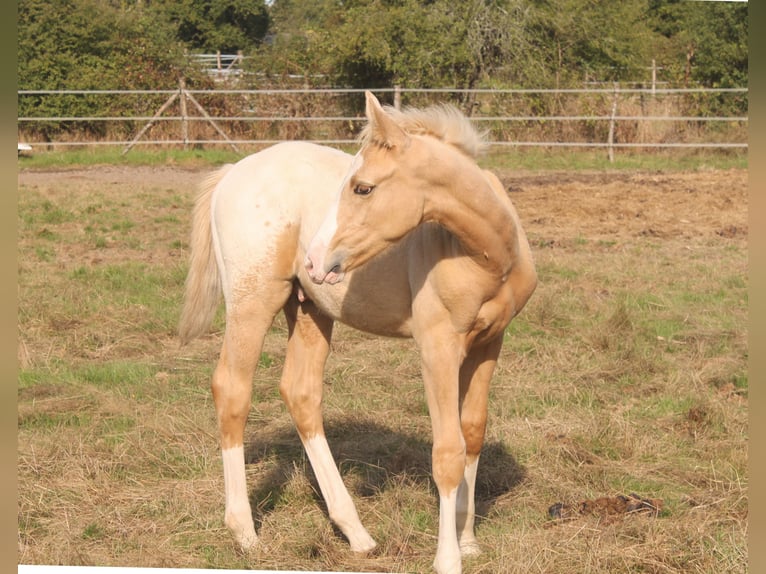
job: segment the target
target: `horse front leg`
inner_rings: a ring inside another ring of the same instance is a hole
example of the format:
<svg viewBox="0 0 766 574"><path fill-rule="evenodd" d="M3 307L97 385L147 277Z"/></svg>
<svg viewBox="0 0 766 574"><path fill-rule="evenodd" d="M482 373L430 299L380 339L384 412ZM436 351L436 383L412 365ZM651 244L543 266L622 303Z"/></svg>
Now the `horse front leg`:
<svg viewBox="0 0 766 574"><path fill-rule="evenodd" d="M459 371L462 358L462 351L457 337L439 337L431 334L421 346L423 375L433 434L432 464L433 478L438 490L440 502L438 542L434 568L438 574L461 574L461 556L457 535L457 505L460 485L463 481L466 467L466 446L461 429L459 407Z"/></svg>
<svg viewBox="0 0 766 574"><path fill-rule="evenodd" d="M461 552L464 556L480 554L480 549L474 533L475 519L475 485L480 454L484 440L486 427L489 386L497 361L503 341L502 334L485 345L471 349L461 367L460 374L460 415L462 432L466 445L466 465L463 480L458 491L457 506L457 533Z"/></svg>
<svg viewBox="0 0 766 574"><path fill-rule="evenodd" d="M375 548L376 544L360 521L355 505L343 482L325 436L321 409L324 366L328 355L333 325L333 320L321 313L311 301L299 303L297 297L291 297L284 309L288 324L289 339L280 388L281 395L291 414L317 480L331 519L348 539L352 551L363 553Z"/></svg>

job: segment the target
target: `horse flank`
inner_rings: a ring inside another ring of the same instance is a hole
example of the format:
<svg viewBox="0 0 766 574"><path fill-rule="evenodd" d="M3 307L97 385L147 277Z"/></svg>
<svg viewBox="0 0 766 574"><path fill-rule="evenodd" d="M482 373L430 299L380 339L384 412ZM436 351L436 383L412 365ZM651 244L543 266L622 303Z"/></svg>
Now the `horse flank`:
<svg viewBox="0 0 766 574"><path fill-rule="evenodd" d="M234 165L226 164L206 177L200 186L200 190L196 200L193 212L191 233L189 270L185 285L185 296L178 329L181 344L184 345L205 333L213 321L220 299L222 290L221 281L212 240L211 217L211 202L213 191L224 176Z"/></svg>
<svg viewBox="0 0 766 574"><path fill-rule="evenodd" d="M390 106L383 106L383 110L407 133L413 135L428 135L456 148L469 157L476 158L487 149L486 132L478 132L472 123L454 106L447 104L437 104L424 109L407 107L403 110L398 110ZM376 141L369 122L361 131L358 139L362 146L373 143L385 146L384 142Z"/></svg>

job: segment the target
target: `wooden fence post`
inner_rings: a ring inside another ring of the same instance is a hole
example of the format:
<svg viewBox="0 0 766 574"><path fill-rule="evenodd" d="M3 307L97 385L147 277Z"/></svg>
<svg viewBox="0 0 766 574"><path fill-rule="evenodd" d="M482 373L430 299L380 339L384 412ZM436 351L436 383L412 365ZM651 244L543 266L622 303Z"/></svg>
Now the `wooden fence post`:
<svg viewBox="0 0 766 574"><path fill-rule="evenodd" d="M187 96L185 88L185 79L181 76L179 79L179 87L180 101L179 99L181 118L181 138L183 142L184 150L188 150L188 143L189 139L188 130L188 113L186 100Z"/></svg>
<svg viewBox="0 0 766 574"><path fill-rule="evenodd" d="M398 110L402 109L401 108L401 86L399 85L395 85L394 88L394 108Z"/></svg>
<svg viewBox="0 0 766 574"><path fill-rule="evenodd" d="M617 108L619 89L619 85L616 81L614 84L614 92L609 126L608 139L608 156L610 163L614 162L614 137Z"/></svg>
<svg viewBox="0 0 766 574"><path fill-rule="evenodd" d="M185 95L197 109L200 113L217 132L222 137L226 140L235 152L239 153L240 151L236 145L218 125L197 100L189 93L185 91Z"/></svg>
<svg viewBox="0 0 766 574"><path fill-rule="evenodd" d="M184 145L184 149L188 149L189 140L188 131L189 116L187 105L187 100L190 101L199 112L216 131L232 148L235 152L239 153L240 151L234 142L228 137L224 131L206 111L200 103L186 89L185 80L182 76L179 80L179 88L159 109L148 123L144 126L123 151L122 155L126 154L151 127L156 121L176 99L180 97L181 129L181 137Z"/></svg>

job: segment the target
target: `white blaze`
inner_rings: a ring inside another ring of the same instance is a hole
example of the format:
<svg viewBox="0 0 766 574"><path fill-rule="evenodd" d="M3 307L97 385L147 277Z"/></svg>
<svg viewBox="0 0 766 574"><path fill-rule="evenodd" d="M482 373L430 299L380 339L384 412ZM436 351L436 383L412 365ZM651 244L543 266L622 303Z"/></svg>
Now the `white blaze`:
<svg viewBox="0 0 766 574"><path fill-rule="evenodd" d="M320 283L326 280L332 284L342 279L342 274L337 274L333 272L326 273L324 267L328 247L337 230L337 217L342 190L343 190L353 175L361 168L364 161L359 151L354 157L348 173L341 186L323 221L308 247L305 264L310 276L315 282Z"/></svg>

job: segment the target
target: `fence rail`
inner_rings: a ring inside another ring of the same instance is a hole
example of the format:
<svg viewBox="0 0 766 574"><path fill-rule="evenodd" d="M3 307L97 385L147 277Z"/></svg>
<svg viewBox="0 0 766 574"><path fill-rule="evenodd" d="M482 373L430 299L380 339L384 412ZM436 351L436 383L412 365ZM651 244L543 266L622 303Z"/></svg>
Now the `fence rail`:
<svg viewBox="0 0 766 574"><path fill-rule="evenodd" d="M438 95L473 103L471 120L483 127L488 126L490 146L609 148L610 159L615 148L747 148L747 114L711 114L693 100L701 98L748 97L748 88L623 88L616 85L611 88L523 89L383 88L373 90L380 95L393 96L393 104L398 107L402 99ZM58 123L58 138L40 144L46 146L125 146L125 153L134 145L231 145L266 145L293 138L328 144L353 144L353 134L366 118L329 109L319 114L302 100L310 96L332 98L362 93L363 89L300 88L234 89L199 90L186 88L182 80L176 90L18 90L19 110L25 98L73 98L71 106L81 97L139 97L131 115L105 107L103 112L74 114L22 115L17 118L20 138L42 124ZM535 114L524 108L526 100L514 106L507 104L514 98L574 98L576 108L578 99L595 98L584 114L577 109ZM694 126L694 137L639 138L635 135L649 125L660 126L677 125L682 136ZM180 124L180 130L165 131L162 138L142 139L155 124ZM666 112L656 105L670 98L688 98L693 101L682 110L672 106ZM103 137L80 137L84 132L75 128L86 124L102 124ZM285 124L300 126L292 134L264 137L263 133ZM189 126L202 124L215 128L215 139L205 134L189 135ZM106 135L110 126L118 125L134 134L129 140ZM159 97L168 97L159 109L136 110L140 103ZM574 137L575 129L565 130L562 126L568 123L588 126L589 137ZM214 113L208 113L200 101L225 100ZM271 97L280 99L280 105L265 106L252 101ZM529 137L520 140L514 126L522 126ZM165 114L177 100L181 114ZM188 101L200 115L189 114ZM260 135L255 135L254 125L260 125ZM636 103L640 101L640 113L635 112ZM510 108L516 113L502 113ZM628 112L618 111L624 106Z"/></svg>
<svg viewBox="0 0 766 574"><path fill-rule="evenodd" d="M257 95L292 94L351 94L372 91L376 93L409 93L487 94L491 95L520 94L614 94L615 88L592 88L548 89L544 88L534 89L473 88L469 89L451 88L404 88L393 87L389 88L275 88L253 89L185 89L186 92L193 94L226 94ZM17 95L90 95L94 94L113 95L139 94L144 95L177 93L179 89L137 90L18 90ZM618 88L617 91L622 94L641 94L654 95L708 93L747 93L749 88Z"/></svg>

